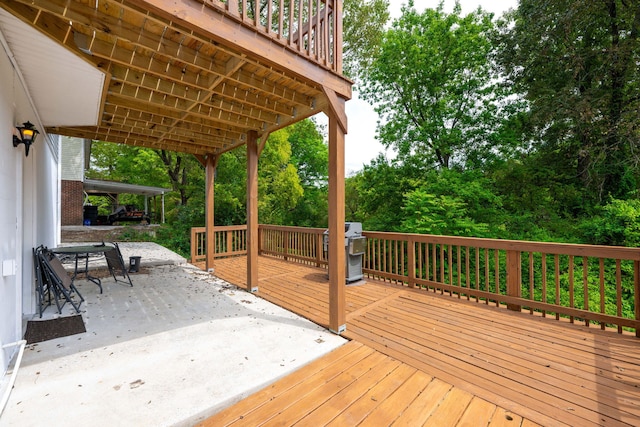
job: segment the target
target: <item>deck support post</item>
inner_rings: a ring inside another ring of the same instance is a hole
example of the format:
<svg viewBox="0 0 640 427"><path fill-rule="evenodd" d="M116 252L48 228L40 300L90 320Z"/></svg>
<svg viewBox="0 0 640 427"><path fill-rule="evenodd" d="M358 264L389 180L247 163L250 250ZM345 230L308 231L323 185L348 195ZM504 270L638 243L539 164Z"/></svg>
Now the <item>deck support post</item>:
<svg viewBox="0 0 640 427"><path fill-rule="evenodd" d="M219 158L219 156L208 154L205 159L206 181L205 202L206 204L205 209L206 221L205 219L206 265L206 271L213 273L214 271L215 243L214 216L214 198L215 192L214 188L215 180L215 171Z"/></svg>
<svg viewBox="0 0 640 427"><path fill-rule="evenodd" d="M329 119L329 206L328 219L329 239L328 243L329 271L329 329L336 334L340 334L346 330L345 297L346 299L345 252L344 224L345 220L345 189L344 185L345 167L345 141L346 127L345 100L325 89L327 93L330 107L326 113Z"/></svg>
<svg viewBox="0 0 640 427"><path fill-rule="evenodd" d="M508 296L520 298L521 296L521 251L509 250L507 253L507 294ZM510 303L506 305L508 309L514 311L521 311L521 305Z"/></svg>
<svg viewBox="0 0 640 427"><path fill-rule="evenodd" d="M247 249L247 290L250 292L258 292L258 265L259 247L258 212L258 159L259 155L258 144L258 136L256 131L249 131L247 137L247 233L246 237Z"/></svg>

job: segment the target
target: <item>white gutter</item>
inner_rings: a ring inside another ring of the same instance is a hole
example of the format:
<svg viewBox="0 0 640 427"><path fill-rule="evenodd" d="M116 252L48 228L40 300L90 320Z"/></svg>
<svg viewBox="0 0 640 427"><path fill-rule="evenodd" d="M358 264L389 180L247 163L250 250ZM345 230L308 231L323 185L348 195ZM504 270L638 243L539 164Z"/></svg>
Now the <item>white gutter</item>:
<svg viewBox="0 0 640 427"><path fill-rule="evenodd" d="M21 340L15 342L4 345L1 347L3 350L7 348L14 347L19 345L20 347L16 361L13 369L11 375L8 385L0 401L0 418L2 414L8 401L16 379L17 373L19 369L26 344L26 340Z"/></svg>

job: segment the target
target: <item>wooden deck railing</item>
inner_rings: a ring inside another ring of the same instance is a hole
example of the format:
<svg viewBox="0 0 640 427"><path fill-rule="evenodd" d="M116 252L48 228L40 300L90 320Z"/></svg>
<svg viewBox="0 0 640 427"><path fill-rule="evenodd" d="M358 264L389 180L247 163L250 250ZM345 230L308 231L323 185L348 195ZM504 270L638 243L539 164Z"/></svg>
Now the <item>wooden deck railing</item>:
<svg viewBox="0 0 640 427"><path fill-rule="evenodd" d="M287 227L268 225L259 225L260 245L259 252L263 254L280 257L284 259L302 263L315 265L319 267L328 265L328 261L327 256L323 249L323 234L325 229L316 228L294 227Z"/></svg>
<svg viewBox="0 0 640 427"><path fill-rule="evenodd" d="M247 255L246 238L246 225L241 225L237 226L223 226L215 228L215 258L243 255ZM205 227L196 227L191 229L191 257L190 262L195 263L206 261L206 232Z"/></svg>
<svg viewBox="0 0 640 427"><path fill-rule="evenodd" d="M342 73L342 10L336 0L201 0L205 6L221 9L227 14L235 18L244 25L252 27L269 36L284 47L298 52L308 59L340 74Z"/></svg>
<svg viewBox="0 0 640 427"><path fill-rule="evenodd" d="M613 326L621 333L626 329L633 330L640 338L640 249L633 248L517 241L379 232L363 232L367 239L367 251L363 258L363 271L366 276L401 285L449 295L481 303L507 307L512 310L527 310L532 314L586 324L595 323L603 329ZM322 242L324 229L260 225L260 253L292 261L321 266L328 265ZM243 242L237 251L234 246L218 244L219 233L228 233L229 227L216 228L216 257L247 253ZM192 258L201 259L202 254L193 251L204 249L203 230L192 232ZM246 235L236 234L232 239L242 239ZM234 230L244 230L247 226L237 226Z"/></svg>

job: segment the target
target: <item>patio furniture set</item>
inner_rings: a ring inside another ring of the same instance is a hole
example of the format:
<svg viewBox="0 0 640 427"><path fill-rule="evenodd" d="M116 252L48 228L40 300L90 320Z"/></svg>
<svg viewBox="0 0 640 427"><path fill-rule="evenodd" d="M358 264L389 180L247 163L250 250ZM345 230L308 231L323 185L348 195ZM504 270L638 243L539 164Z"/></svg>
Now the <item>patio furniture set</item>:
<svg viewBox="0 0 640 427"><path fill-rule="evenodd" d="M81 312L80 307L84 299L74 283L78 273L84 273L86 279L97 285L102 294L103 290L101 280L89 274L89 259L92 254L104 255L108 269L115 281L133 286L130 276L125 264L119 247L117 243L107 244L103 243L95 245L71 246L56 247L50 249L42 245L33 249L38 309L40 317L48 306L55 302L58 313L62 315L62 309L67 302L71 304L77 313ZM73 256L75 263L73 274L69 273L64 267L61 257L68 257ZM84 271L79 271L79 260L85 260Z"/></svg>

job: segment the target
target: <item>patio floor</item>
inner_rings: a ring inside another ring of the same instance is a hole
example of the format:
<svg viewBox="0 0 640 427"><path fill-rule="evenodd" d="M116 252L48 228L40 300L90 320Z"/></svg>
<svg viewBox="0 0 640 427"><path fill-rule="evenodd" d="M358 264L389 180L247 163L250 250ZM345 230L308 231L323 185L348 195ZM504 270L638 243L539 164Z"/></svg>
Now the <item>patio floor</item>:
<svg viewBox="0 0 640 427"><path fill-rule="evenodd" d="M144 272L132 275L133 287L116 284L111 277L103 279L104 294L92 283L80 279L77 284L86 301L81 307L87 332L27 346L10 399L0 419L1 426L84 425L88 423L94 426L155 426L192 425L344 344L345 340L296 315L186 264L157 265L162 258L173 259L172 253L154 245L152 252L145 245L134 247L136 254L143 254L142 265ZM63 314L75 314L67 304ZM122 250L126 257L130 249L123 243ZM48 307L46 317L50 317L55 308Z"/></svg>

